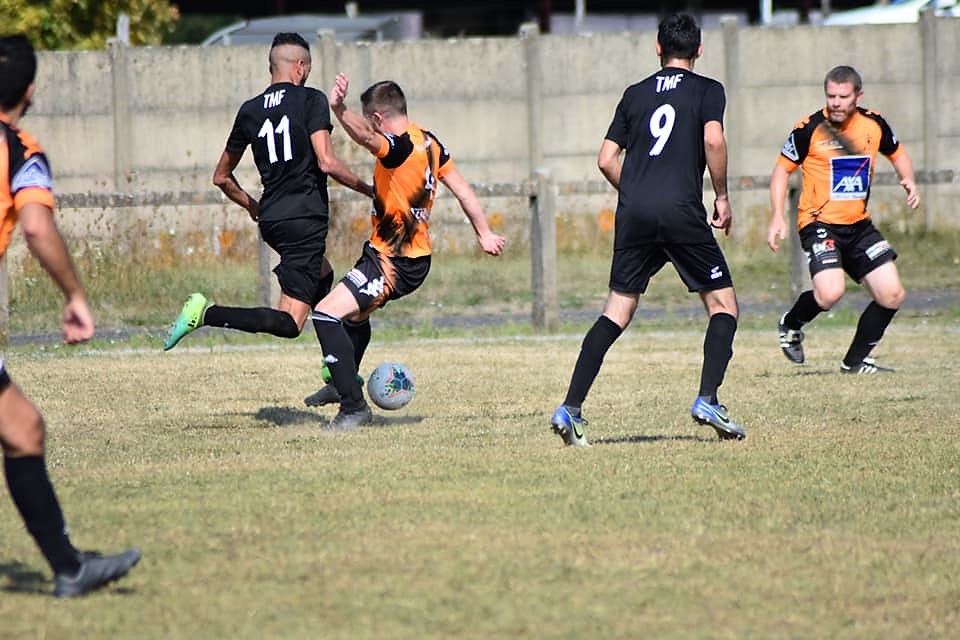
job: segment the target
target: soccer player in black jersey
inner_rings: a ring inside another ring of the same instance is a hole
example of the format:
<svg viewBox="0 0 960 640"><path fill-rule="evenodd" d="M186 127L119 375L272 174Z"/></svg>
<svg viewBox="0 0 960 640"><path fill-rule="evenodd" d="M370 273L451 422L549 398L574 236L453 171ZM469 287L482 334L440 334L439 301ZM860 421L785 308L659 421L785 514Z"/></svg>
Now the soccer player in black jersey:
<svg viewBox="0 0 960 640"><path fill-rule="evenodd" d="M603 313L584 338L564 402L551 417L552 428L570 446L588 446L580 409L610 347L630 323L651 277L670 261L690 291L699 293L709 317L703 349L704 353L699 392L690 412L695 421L712 426L721 439L744 439L744 429L731 420L716 396L732 354L732 345L737 324L738 306L728 266L710 227L730 231L733 216L727 193L727 154L722 122L725 106L725 93L721 83L693 72L694 62L702 53L700 28L691 16L682 14L668 17L659 24L656 48L663 68L625 90L599 152L598 167L606 179L618 190L614 246L608 296ZM709 225L702 199L703 169L708 168L715 197L714 208Z"/></svg>
<svg viewBox="0 0 960 640"><path fill-rule="evenodd" d="M163 349L172 349L184 336L203 325L229 328L253 333L262 332L285 338L297 338L314 305L329 291L333 281L333 271L325 256L329 202L326 181L328 175L342 184L367 196L372 196L372 186L360 180L333 152L330 133L332 129L328 99L322 91L304 86L311 69L309 44L297 33L279 33L274 38L269 55L270 87L241 106L212 179L227 197L247 210L252 220L257 222L264 241L280 255L280 262L274 270L280 284L281 294L278 308L240 308L215 305L200 293L191 293L168 333ZM264 187L259 202L240 186L233 173L248 145L251 149Z"/></svg>
<svg viewBox="0 0 960 640"><path fill-rule="evenodd" d="M63 315L63 338L69 344L83 343L94 336L94 322L83 287L76 273L68 250L55 222L51 172L45 155L38 142L17 126L33 99L37 61L32 45L23 35L0 37L0 257L4 254L14 227L19 220L28 249L59 287L66 299ZM11 496L28 530L55 574L54 595L61 598L79 596L99 588L125 575L140 560L141 552L134 548L114 556L76 550L71 542L60 505L47 472L45 461L46 426L42 415L12 380L0 357L0 443L3 451L4 473Z"/></svg>

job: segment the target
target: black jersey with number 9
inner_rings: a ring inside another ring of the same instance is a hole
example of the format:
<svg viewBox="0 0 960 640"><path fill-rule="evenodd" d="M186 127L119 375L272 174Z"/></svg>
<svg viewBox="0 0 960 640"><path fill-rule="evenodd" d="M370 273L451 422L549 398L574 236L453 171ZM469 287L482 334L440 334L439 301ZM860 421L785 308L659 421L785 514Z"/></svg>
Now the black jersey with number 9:
<svg viewBox="0 0 960 640"><path fill-rule="evenodd" d="M723 122L725 95L723 86L717 81L681 68L666 67L626 89L605 137L626 150L621 172L615 234L615 248L620 249L652 242L694 243L709 242L713 237L703 204L703 179L706 162L704 146L704 126L711 121Z"/></svg>
<svg viewBox="0 0 960 640"><path fill-rule="evenodd" d="M263 93L247 101L241 106L226 144L227 152L242 153L247 145L251 146L263 187L260 203L260 220L267 221L328 215L328 195L325 175L321 170L310 139L311 134L321 130L332 130L328 100L321 91L288 83L278 83L270 86Z"/></svg>

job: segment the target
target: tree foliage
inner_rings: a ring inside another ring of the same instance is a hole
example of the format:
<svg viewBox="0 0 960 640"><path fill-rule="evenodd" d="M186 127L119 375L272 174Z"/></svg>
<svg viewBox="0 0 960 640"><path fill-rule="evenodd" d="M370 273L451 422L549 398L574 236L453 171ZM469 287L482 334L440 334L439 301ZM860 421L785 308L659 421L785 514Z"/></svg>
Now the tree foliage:
<svg viewBox="0 0 960 640"><path fill-rule="evenodd" d="M37 49L55 50L62 49L104 49L109 39L115 37L118 16L128 14L130 21L130 45L156 45L161 43L164 36L172 31L179 16L178 8L167 0L0 0L0 31L7 33L25 33Z"/></svg>

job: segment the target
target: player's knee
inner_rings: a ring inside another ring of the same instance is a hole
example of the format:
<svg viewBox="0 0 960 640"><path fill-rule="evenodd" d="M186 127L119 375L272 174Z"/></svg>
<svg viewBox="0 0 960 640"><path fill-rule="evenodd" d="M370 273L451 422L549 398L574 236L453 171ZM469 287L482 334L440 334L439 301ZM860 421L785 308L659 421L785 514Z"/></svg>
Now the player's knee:
<svg viewBox="0 0 960 640"><path fill-rule="evenodd" d="M885 291L878 294L875 301L881 306L890 309L899 309L902 305L906 296L905 290L901 287L898 287L889 291Z"/></svg>
<svg viewBox="0 0 960 640"><path fill-rule="evenodd" d="M7 428L2 439L4 454L12 457L44 455L46 428L43 417L34 409L22 416L13 424L11 428Z"/></svg>
<svg viewBox="0 0 960 640"><path fill-rule="evenodd" d="M823 311L828 311L838 302L843 295L844 291L843 288L838 289L834 288L828 288L824 289L814 289L814 297L817 304Z"/></svg>

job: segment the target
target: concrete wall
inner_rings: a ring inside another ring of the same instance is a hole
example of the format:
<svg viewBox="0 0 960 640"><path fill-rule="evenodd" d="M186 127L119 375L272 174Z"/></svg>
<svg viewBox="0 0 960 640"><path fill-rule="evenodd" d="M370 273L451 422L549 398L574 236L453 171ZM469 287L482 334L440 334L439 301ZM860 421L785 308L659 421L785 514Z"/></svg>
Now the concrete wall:
<svg viewBox="0 0 960 640"><path fill-rule="evenodd" d="M237 208L221 200L209 181L240 102L260 92L269 81L264 47L115 47L103 52L42 52L35 105L22 125L42 141L51 159L63 201L61 220L73 234L111 234L110 228L130 228L130 216L156 217L157 207L87 208L69 194L111 192L172 192L159 218L134 228L175 238L198 232L221 233L225 225L247 234L249 223ZM324 35L313 45L314 67L309 83L327 92L337 71L346 71L352 78L352 107L367 84L386 77L398 81L408 94L411 119L433 130L448 145L467 179L478 185L529 182L534 169L545 168L560 182L600 181L595 157L623 88L658 69L653 32L592 35L561 35L369 43L339 43ZM781 144L796 121L823 105L822 82L826 70L837 64L854 64L865 77L864 105L884 113L919 168L960 170L960 19L930 17L917 24L840 27L761 28L730 25L704 32L704 55L695 70L723 81L728 89L727 131L730 150L729 175L761 177L732 188L739 238L762 242L766 222L767 194L761 179L769 175ZM960 226L960 214L954 204L960 185L924 186L924 212L910 215L903 211L902 192L897 186L876 187L871 202L875 218L893 217L903 225ZM616 200L612 190L594 189L592 194L559 194L560 225L574 224L573 239L594 231ZM487 210L522 246L529 218L526 194L484 198ZM452 248L470 246L469 227L449 197L439 201L434 227L439 243ZM366 232L367 203L344 195L335 207L334 229L342 230L351 249ZM371 158L335 129L334 141L339 154L363 176L371 175ZM245 159L238 173L241 183L256 192L259 183L252 160ZM893 169L881 162L880 172Z"/></svg>

